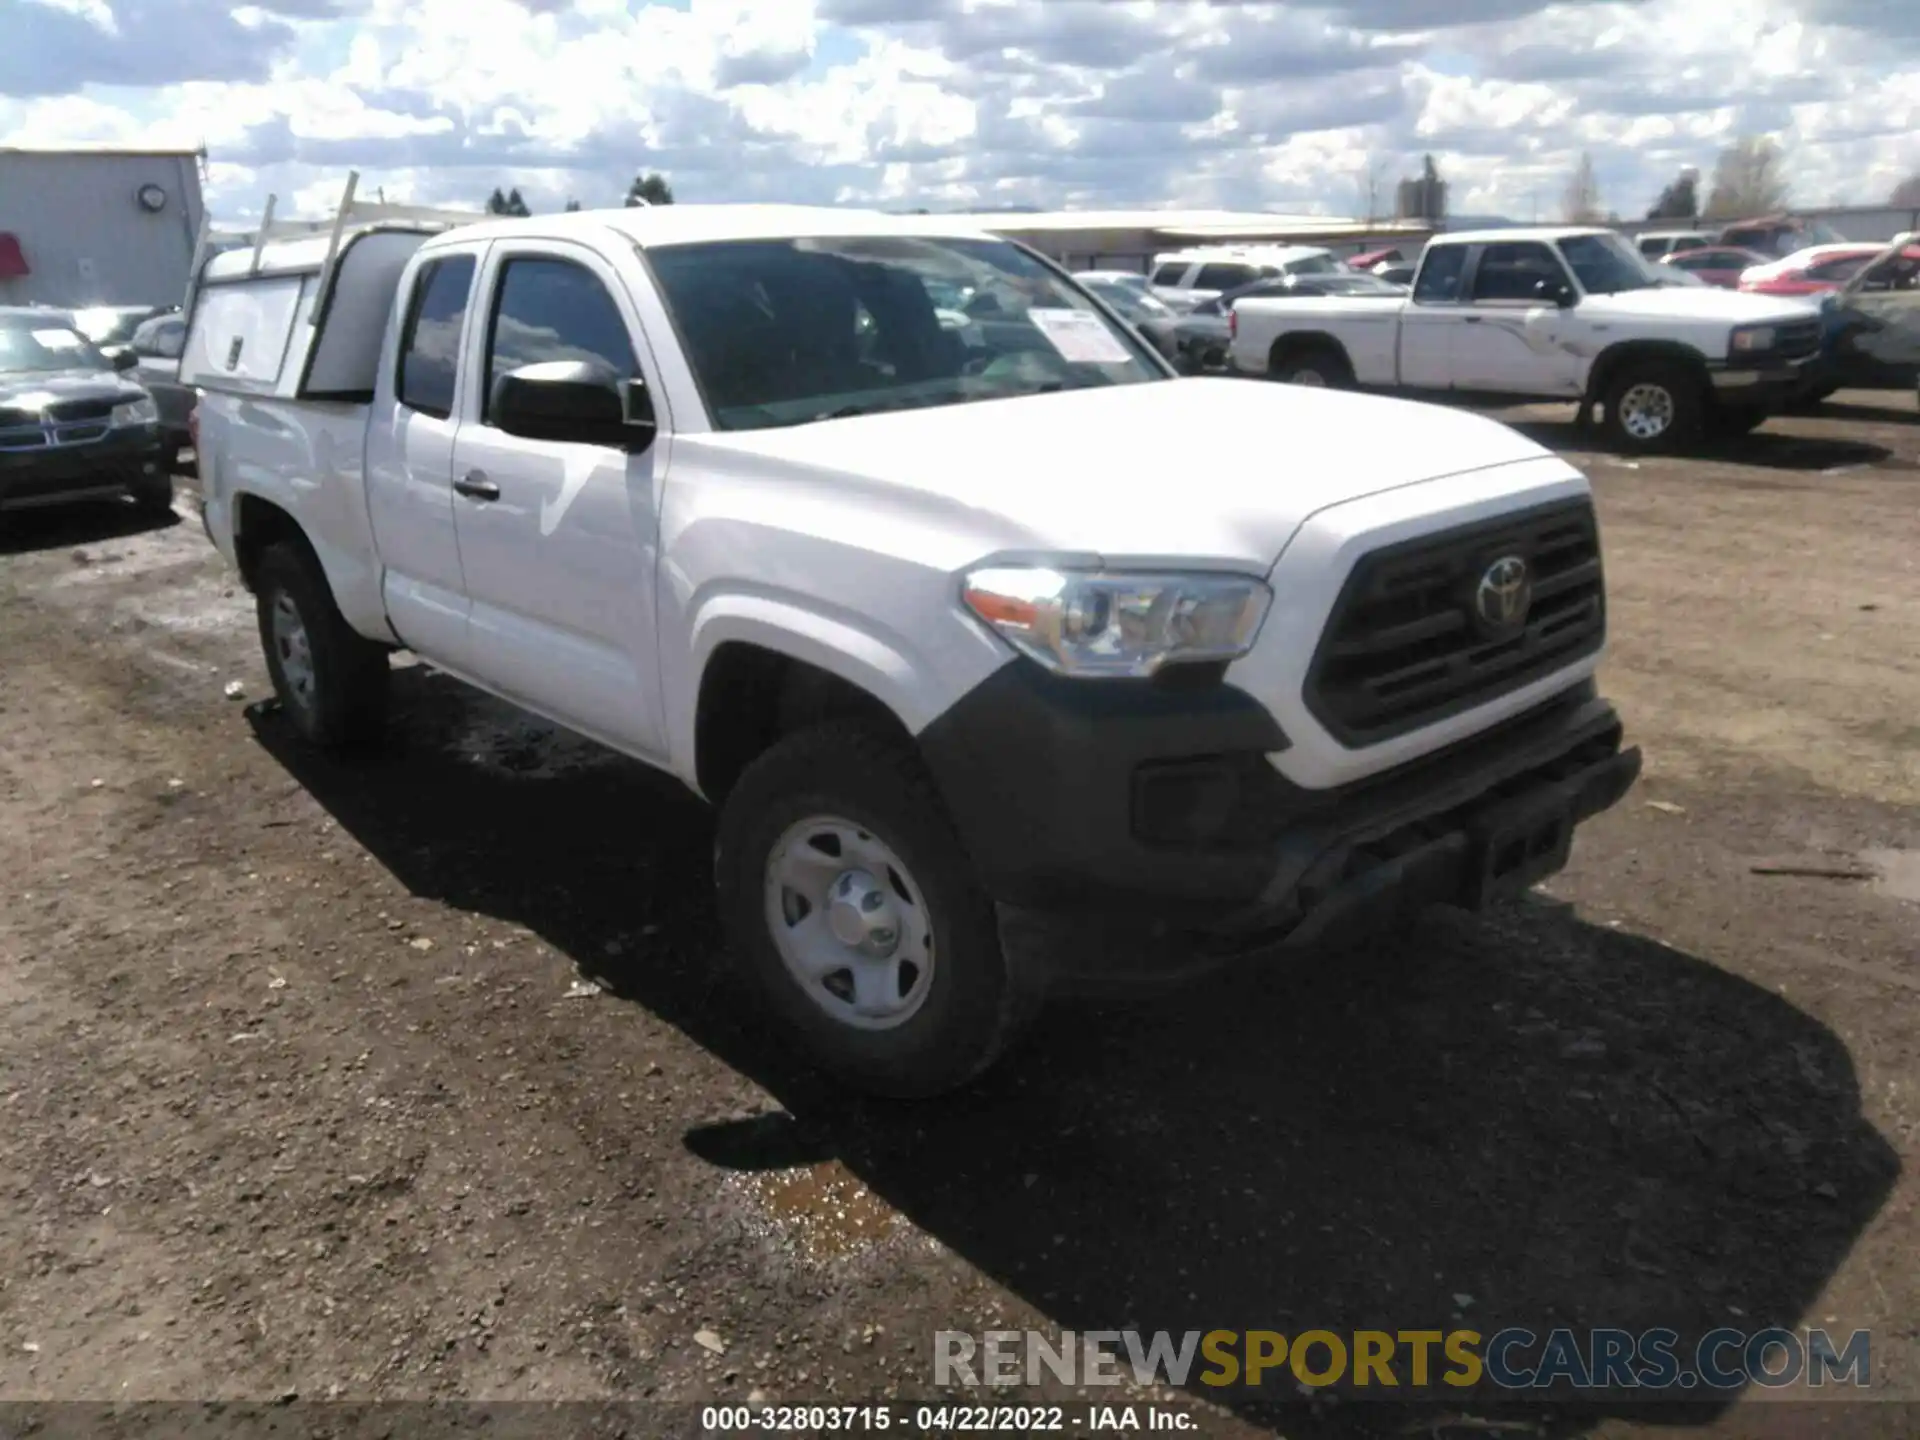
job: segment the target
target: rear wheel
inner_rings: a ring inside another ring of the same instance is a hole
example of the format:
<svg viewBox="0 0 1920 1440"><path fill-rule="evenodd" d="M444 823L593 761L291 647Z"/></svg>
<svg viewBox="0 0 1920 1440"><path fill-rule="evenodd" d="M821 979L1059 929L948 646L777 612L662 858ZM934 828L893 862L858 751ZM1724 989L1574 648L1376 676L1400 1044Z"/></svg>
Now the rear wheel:
<svg viewBox="0 0 1920 1440"><path fill-rule="evenodd" d="M1314 388L1346 388L1353 383L1352 371L1344 356L1331 348L1321 346L1287 352L1278 357L1270 369L1271 377L1278 382Z"/></svg>
<svg viewBox="0 0 1920 1440"><path fill-rule="evenodd" d="M253 576L259 632L269 673L283 711L303 739L323 749L340 749L373 740L384 727L390 670L385 649L354 632L339 612L319 563L303 545L283 542L269 546L260 558Z"/></svg>
<svg viewBox="0 0 1920 1440"><path fill-rule="evenodd" d="M1683 365L1668 360L1627 364L1609 384L1604 398L1606 431L1613 443L1623 450L1646 453L1676 450L1699 435L1704 407L1701 378Z"/></svg>
<svg viewBox="0 0 1920 1440"><path fill-rule="evenodd" d="M959 1087L984 1070L1010 1042L1038 998L1011 970L1000 941L997 911L983 889L937 794L910 747L866 725L833 722L792 735L765 752L743 774L721 809L715 878L733 952L763 1004L819 1065L861 1090L893 1097L925 1097Z"/></svg>

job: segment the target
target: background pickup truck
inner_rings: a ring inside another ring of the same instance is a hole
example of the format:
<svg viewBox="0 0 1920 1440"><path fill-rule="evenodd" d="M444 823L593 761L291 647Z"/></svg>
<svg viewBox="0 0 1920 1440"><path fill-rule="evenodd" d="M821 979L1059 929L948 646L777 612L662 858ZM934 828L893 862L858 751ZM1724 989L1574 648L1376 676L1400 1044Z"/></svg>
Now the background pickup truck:
<svg viewBox="0 0 1920 1440"><path fill-rule="evenodd" d="M345 748L383 734L391 650L405 646L433 665L669 773L717 807L715 886L735 965L769 1014L818 1061L863 1088L916 1096L962 1083L991 1061L1052 979L1127 962L1096 928L1178 937L1167 958L1312 943L1437 902L1480 906L1564 866L1575 825L1620 799L1639 767L1595 681L1606 617L1597 523L1586 478L1509 427L1455 410L1177 375L1139 336L1047 260L957 221L782 207L678 205L492 221L419 234L380 224L216 257L197 288L182 377L201 389L198 436L206 528L249 587L283 720L310 744ZM1240 460L1275 433L1305 438L1310 462L1277 487ZM1067 918L1075 944L1031 948L1005 943L999 923L1014 909Z"/></svg>
<svg viewBox="0 0 1920 1440"><path fill-rule="evenodd" d="M1803 304L1700 287L1671 286L1618 234L1605 230L1556 227L1439 235L1428 244L1408 298L1252 299L1234 306L1231 363L1238 372L1300 384L1448 392L1477 399L1564 400L1580 404L1583 421L1598 403L1612 441L1625 450L1655 450L1682 445L1700 436L1743 434L1815 385L1823 335L1819 315Z"/></svg>

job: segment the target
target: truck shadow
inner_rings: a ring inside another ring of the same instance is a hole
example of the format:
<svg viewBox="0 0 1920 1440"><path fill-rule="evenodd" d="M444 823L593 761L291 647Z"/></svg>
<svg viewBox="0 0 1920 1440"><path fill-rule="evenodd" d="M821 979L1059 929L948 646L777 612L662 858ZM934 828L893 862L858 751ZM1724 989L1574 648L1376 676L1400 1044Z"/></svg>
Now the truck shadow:
<svg viewBox="0 0 1920 1440"><path fill-rule="evenodd" d="M1811 472L1866 465L1911 469L1913 464L1895 459L1889 447L1865 441L1777 432L1764 427L1747 436L1698 444L1681 456L1633 457L1644 464L1698 462L1756 467L1795 472ZM1560 422L1528 419L1506 421L1511 427L1541 445L1558 452L1590 453L1605 447L1604 439L1594 430L1583 431L1571 420Z"/></svg>
<svg viewBox="0 0 1920 1440"><path fill-rule="evenodd" d="M0 555L22 554L119 539L170 528L182 522L177 514L158 520L144 516L127 501L108 499L10 512L0 515Z"/></svg>
<svg viewBox="0 0 1920 1440"><path fill-rule="evenodd" d="M1707 1330L1797 1325L1886 1197L1899 1168L1891 1148L1863 1118L1853 1064L1840 1040L1802 1010L1704 960L1541 904L1478 919L1439 912L1421 934L1281 965L1243 964L1148 1006L1055 1005L1015 1054L967 1093L915 1107L852 1100L830 1091L716 993L710 820L678 786L421 669L400 672L391 748L350 767L301 749L270 710L252 712L261 744L412 892L525 926L625 999L651 1010L779 1098L787 1114L696 1125L684 1143L716 1167L756 1173L842 1166L916 1226L1062 1328L1153 1331L1454 1330L1671 1327L1684 1357ZM1197 1384L1188 1387L1254 1425L1299 1437L1433 1432L1437 1410L1524 1422L1526 1434L1576 1434L1625 1414L1706 1423L1731 1394L1652 1411L1630 1395L1523 1405L1483 1386L1423 1402L1303 1403L1289 1374L1253 1391ZM949 1323L977 1329L983 1317L955 1304ZM607 936L640 937L609 960Z"/></svg>

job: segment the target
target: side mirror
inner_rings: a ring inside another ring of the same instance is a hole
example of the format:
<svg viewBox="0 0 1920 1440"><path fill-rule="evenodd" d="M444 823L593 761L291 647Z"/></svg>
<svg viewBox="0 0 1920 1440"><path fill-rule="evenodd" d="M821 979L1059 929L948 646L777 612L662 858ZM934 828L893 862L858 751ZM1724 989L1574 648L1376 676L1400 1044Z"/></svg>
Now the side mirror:
<svg viewBox="0 0 1920 1440"><path fill-rule="evenodd" d="M110 353L110 363L115 371L124 372L137 368L140 358L129 348L117 348Z"/></svg>
<svg viewBox="0 0 1920 1440"><path fill-rule="evenodd" d="M1578 302L1577 292L1564 279L1543 279L1536 284L1535 293L1541 298L1561 308L1573 308Z"/></svg>
<svg viewBox="0 0 1920 1440"><path fill-rule="evenodd" d="M602 364L583 361L552 361L525 366L496 378L490 396L487 421L504 432L524 438L606 446L638 452L648 447L658 430L644 383L624 380Z"/></svg>

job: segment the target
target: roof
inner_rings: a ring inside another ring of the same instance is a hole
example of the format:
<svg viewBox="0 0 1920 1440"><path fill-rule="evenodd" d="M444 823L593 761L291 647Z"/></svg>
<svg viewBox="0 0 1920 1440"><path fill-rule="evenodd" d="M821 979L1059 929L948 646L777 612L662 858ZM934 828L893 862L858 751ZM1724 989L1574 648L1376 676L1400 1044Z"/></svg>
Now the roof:
<svg viewBox="0 0 1920 1440"><path fill-rule="evenodd" d="M1206 246L1188 247L1159 253L1154 257L1156 263L1185 259L1226 262L1240 260L1282 263L1329 254L1323 247L1281 244L1247 244L1241 245L1217 244Z"/></svg>
<svg viewBox="0 0 1920 1440"><path fill-rule="evenodd" d="M1487 244L1531 241L1550 242L1578 236L1603 236L1618 235L1619 231L1597 226L1543 226L1539 227L1515 227L1490 230L1447 232L1435 239L1451 243L1468 243Z"/></svg>
<svg viewBox="0 0 1920 1440"><path fill-rule="evenodd" d="M573 212L532 217L492 217L453 232L461 240L483 236L563 238L614 231L642 247L735 240L916 235L991 239L992 231L964 216L901 216L870 210L819 206L755 204L676 204Z"/></svg>

